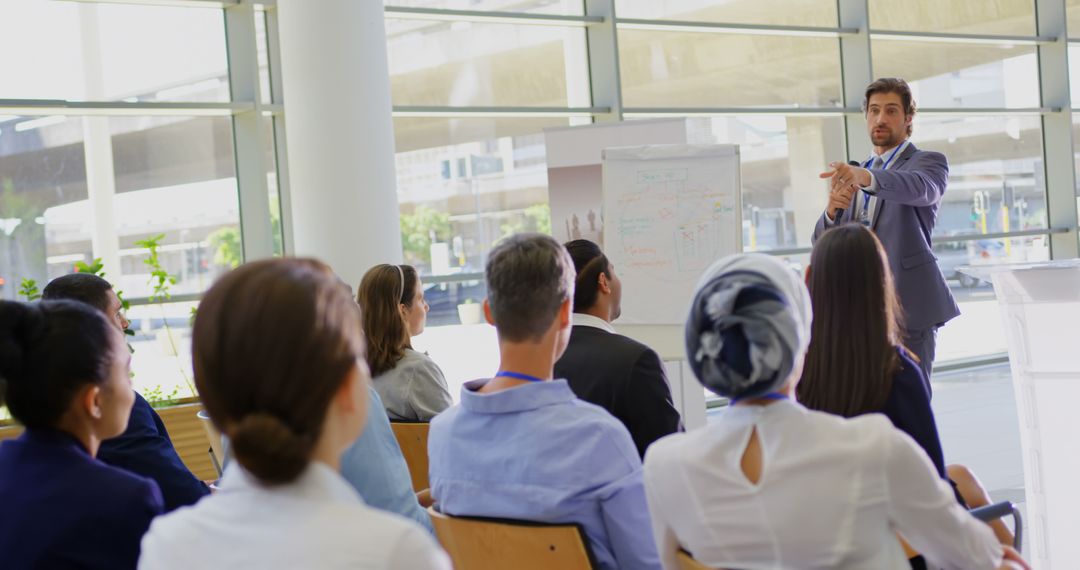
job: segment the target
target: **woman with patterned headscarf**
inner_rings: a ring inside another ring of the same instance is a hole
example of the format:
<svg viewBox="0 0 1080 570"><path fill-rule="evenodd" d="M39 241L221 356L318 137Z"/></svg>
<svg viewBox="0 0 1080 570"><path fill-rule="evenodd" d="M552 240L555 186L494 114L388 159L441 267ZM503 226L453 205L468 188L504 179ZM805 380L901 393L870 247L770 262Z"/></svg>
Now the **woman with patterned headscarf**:
<svg viewBox="0 0 1080 570"><path fill-rule="evenodd" d="M921 449L908 436L894 429L886 418L875 414L849 419L808 410L793 400L810 337L812 312L809 296L799 276L774 257L756 253L723 258L707 270L697 285L685 329L687 355L694 374L707 389L732 400L732 406L707 427L662 439L649 448L645 461L645 485L656 538L664 568L676 569L676 551L683 547L708 568L905 569L909 566L895 532L899 532L932 562L944 568L987 569L1028 567L1014 550L1000 545L989 528L966 513Z"/></svg>

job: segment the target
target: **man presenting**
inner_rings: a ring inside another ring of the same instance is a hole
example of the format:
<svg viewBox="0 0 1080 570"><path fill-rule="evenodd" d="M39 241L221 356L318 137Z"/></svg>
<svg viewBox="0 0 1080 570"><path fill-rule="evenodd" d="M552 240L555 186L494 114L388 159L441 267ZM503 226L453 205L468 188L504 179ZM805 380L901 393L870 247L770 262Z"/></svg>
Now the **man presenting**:
<svg viewBox="0 0 1080 570"><path fill-rule="evenodd" d="M903 79L881 78L867 86L863 103L869 135L874 146L872 155L858 165L834 161L820 177L830 179L829 203L814 229L813 242L825 231L838 224L859 222L873 230L885 248L904 315L905 346L918 356L928 388L938 329L960 312L932 253L931 235L937 220L937 213L948 180L948 164L944 154L918 150L909 140L916 110L910 88Z"/></svg>

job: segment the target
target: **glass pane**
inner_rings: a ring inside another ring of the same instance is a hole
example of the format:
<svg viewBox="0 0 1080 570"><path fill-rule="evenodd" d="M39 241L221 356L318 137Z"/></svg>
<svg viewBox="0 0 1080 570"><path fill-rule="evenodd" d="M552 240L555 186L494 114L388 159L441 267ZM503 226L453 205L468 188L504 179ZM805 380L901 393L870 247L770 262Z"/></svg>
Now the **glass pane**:
<svg viewBox="0 0 1080 570"><path fill-rule="evenodd" d="M107 256L100 244L117 243L119 267L106 265L107 277L130 298L150 295L146 249L135 242L163 233L160 261L165 269L179 279L171 288L172 294L195 293L205 290L216 275L224 271L222 247L238 247L240 243L220 245L214 239L222 230L239 227L231 122L228 118L138 117L15 117L0 121L0 187L5 196L0 205L6 243L0 252L12 261L2 264L5 282L15 283L25 277L36 279L42 285L50 279L74 270L76 262L90 263L94 258ZM90 161L97 175L88 183L86 162ZM6 285L0 291L4 298L14 298L13 290ZM101 219L102 211L112 214L112 223Z"/></svg>
<svg viewBox="0 0 1080 570"><path fill-rule="evenodd" d="M1067 30L1069 37L1074 38L1080 38L1080 0L1066 0Z"/></svg>
<svg viewBox="0 0 1080 570"><path fill-rule="evenodd" d="M386 25L393 104L398 105L503 106L590 106L585 30L578 28L460 22L451 23L387 18Z"/></svg>
<svg viewBox="0 0 1080 570"><path fill-rule="evenodd" d="M841 105L841 91L839 43L836 39L619 30L619 55L624 104L628 107L729 107L733 106L834 107Z"/></svg>
<svg viewBox="0 0 1080 570"><path fill-rule="evenodd" d="M584 0L384 0L384 5L389 6L440 9L448 9L478 11L497 11L571 15L582 15L584 11Z"/></svg>
<svg viewBox="0 0 1080 570"><path fill-rule="evenodd" d="M642 19L663 19L723 23L832 27L838 26L837 2L828 0L803 0L796 2L785 0L743 0L728 2L717 2L710 0L659 1L655 0L616 0L616 15L621 18Z"/></svg>
<svg viewBox="0 0 1080 570"><path fill-rule="evenodd" d="M270 103L274 100L271 86L268 53L269 53L267 32L266 13L261 10L255 10L254 14L257 58L259 70L260 90L260 99L262 103Z"/></svg>
<svg viewBox="0 0 1080 570"><path fill-rule="evenodd" d="M273 255L278 256L284 256L283 229L281 210L281 202L280 189L278 181L277 161L274 126L277 119L264 117L264 145L267 169L267 186L269 194L269 204L272 236L273 240Z"/></svg>
<svg viewBox="0 0 1080 570"><path fill-rule="evenodd" d="M830 161L843 159L845 148L842 118L778 116L738 116L690 119L695 142L732 144L740 144L743 224L743 246L745 251L762 251L781 248L808 247L813 229L827 202L827 187L817 177Z"/></svg>
<svg viewBox="0 0 1080 570"><path fill-rule="evenodd" d="M954 107L1021 108L1038 107L1040 103L1039 72L1035 46L994 46L963 44L875 40L872 46L872 60L875 77L903 77L910 83L918 105L927 108L935 107L950 108Z"/></svg>
<svg viewBox="0 0 1080 570"><path fill-rule="evenodd" d="M1071 105L1074 109L1080 106L1080 45L1076 44L1070 44L1068 51L1069 77L1071 101ZM1080 27L1080 20L1076 23ZM1078 14L1080 14L1080 8L1078 8Z"/></svg>
<svg viewBox="0 0 1080 570"><path fill-rule="evenodd" d="M949 159L950 173L948 186L938 213L938 221L934 234L938 236L980 234L1047 228L1047 212L1042 147L1041 120L1037 117L970 117L916 116L912 141L921 149L942 152Z"/></svg>
<svg viewBox="0 0 1080 570"><path fill-rule="evenodd" d="M892 0L869 0L870 24L872 29L972 34L1017 35L1035 35L1035 13L1034 0L995 0L991 2L984 0L950 0L946 2L924 2L899 4Z"/></svg>
<svg viewBox="0 0 1080 570"><path fill-rule="evenodd" d="M222 11L218 9L47 2L36 0L6 0L0 4L0 21L9 23L0 37L0 53L7 54L0 77L0 98L33 98L83 100L193 101L221 102L229 99L226 46Z"/></svg>
<svg viewBox="0 0 1080 570"><path fill-rule="evenodd" d="M201 293L240 256L239 219L230 118L140 117L8 117L0 120L0 277L7 283L0 287L0 298L15 299L17 285L25 278L35 279L40 289L51 279L76 270L76 263L102 258L107 279L129 300L151 295L149 250L138 242L160 235L157 261L177 281L168 288L172 295ZM185 386L176 396L189 396L181 371L187 366L189 305L167 304L132 307L130 314L136 336L131 339L136 388L149 397L159 383L165 396L176 386ZM105 244L112 243L116 257L110 259ZM173 334L164 333L166 321Z"/></svg>
<svg viewBox="0 0 1080 570"><path fill-rule="evenodd" d="M482 273L486 253L502 236L521 231L541 231L550 233L550 216L547 204L547 177L543 128L569 125L569 119L400 119L395 119L397 144L396 168L405 261L418 267L422 275L449 275ZM473 298L475 284L466 286L467 292L460 294ZM447 317L452 322L457 316L450 313Z"/></svg>
<svg viewBox="0 0 1080 570"><path fill-rule="evenodd" d="M962 265L981 265L1033 261L1044 261L1049 259L1049 239L1045 236L941 243L935 245L934 250L941 268L959 305L961 314L941 328L939 332L935 362L939 365L949 361L1007 352L1007 346L1000 312L991 284L957 273L956 268Z"/></svg>

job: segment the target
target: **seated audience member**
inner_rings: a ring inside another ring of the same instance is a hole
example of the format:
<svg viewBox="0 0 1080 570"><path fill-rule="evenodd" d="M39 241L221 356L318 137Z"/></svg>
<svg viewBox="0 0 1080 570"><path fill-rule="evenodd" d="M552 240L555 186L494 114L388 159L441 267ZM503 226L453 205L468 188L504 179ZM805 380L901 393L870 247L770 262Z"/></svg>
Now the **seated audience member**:
<svg viewBox="0 0 1080 570"><path fill-rule="evenodd" d="M163 508L160 491L154 481L95 460L101 441L124 432L134 400L129 373L130 355L122 334L92 307L73 301L44 301L33 305L0 301L0 404L6 404L12 416L27 429L21 436L0 445L0 567L16 569L43 568L134 569L139 555L140 540L153 519Z"/></svg>
<svg viewBox="0 0 1080 570"><path fill-rule="evenodd" d="M798 276L777 259L763 254L741 254L722 259L709 268L697 285L685 331L690 368L706 388L733 400L733 406L705 428L666 437L651 446L645 458L645 484L656 538L665 569L677 569L676 552L682 546L705 566L722 568L907 569L909 564L895 532L899 531L929 560L947 569L1028 568L1015 551L998 543L990 529L957 504L950 489L915 442L879 415L846 418L809 410L793 401L811 331L812 308L807 291Z"/></svg>
<svg viewBox="0 0 1080 570"><path fill-rule="evenodd" d="M363 329L368 341L368 362L373 378L373 386L379 393L390 419L397 421L428 421L451 405L452 401L446 381L441 370L430 357L412 348L410 338L423 332L428 308L417 272L412 266L382 264L369 269L361 281L357 298L363 312Z"/></svg>
<svg viewBox="0 0 1080 570"><path fill-rule="evenodd" d="M431 520L425 509L421 506L413 489L409 470L386 413L377 413L384 409L379 393L369 386L368 391L370 413L367 417L363 431L360 436L341 456L341 474L356 490L370 507L406 516L433 532Z"/></svg>
<svg viewBox="0 0 1080 570"><path fill-rule="evenodd" d="M413 521L368 507L339 473L342 453L358 438L366 420L368 384L360 311L345 288L324 263L303 259L275 259L248 263L222 277L204 296L195 321L192 346L196 385L214 425L230 439L234 460L226 470L219 492L194 505L156 519L144 539L140 568L151 570L162 568L449 568L449 562L429 534Z"/></svg>
<svg viewBox="0 0 1080 570"><path fill-rule="evenodd" d="M666 435L682 430L681 418L673 403L667 379L659 357L653 350L641 343L615 332L610 323L619 317L622 285L611 264L596 244L587 240L576 240L565 244L576 269L575 291L573 301L573 324L567 349L554 366L555 377L566 379L574 393L581 399L603 407L626 426L641 456L652 442Z"/></svg>
<svg viewBox="0 0 1080 570"><path fill-rule="evenodd" d="M386 414L382 413L368 413L362 433L341 456L341 475L356 490L367 505L382 510L398 514L411 519L433 532L432 521L413 490L409 469ZM382 410L382 403L377 392L368 385L369 409ZM231 462L230 443L227 437L221 436L226 456L223 467L227 468Z"/></svg>
<svg viewBox="0 0 1080 570"><path fill-rule="evenodd" d="M576 398L565 380L553 380L553 364L566 347L570 331L574 276L573 264L564 248L552 238L537 234L518 234L505 239L489 253L486 269L488 297L484 304L485 315L496 328L500 351L500 367L493 377L470 381L462 387L460 403L433 419L429 436L430 478L435 502L444 514L527 520L548 523L581 523L600 569L651 569L659 567L641 482L641 461L625 426L601 408Z"/></svg>
<svg viewBox="0 0 1080 570"><path fill-rule="evenodd" d="M96 457L103 462L152 479L158 483L163 497L166 512L194 503L209 493L209 488L190 472L178 455L163 422L143 396L135 391L135 400L125 432L101 443ZM123 314L120 301L112 287L106 280L91 274L75 273L56 278L44 288L42 300L70 299L85 303L101 311L112 324L123 332L130 325Z"/></svg>
<svg viewBox="0 0 1080 570"><path fill-rule="evenodd" d="M815 244L807 277L814 315L811 338L798 390L798 401L808 408L847 417L879 412L887 416L894 426L911 436L927 454L941 477L948 477L957 487L965 506L975 508L990 504L990 498L971 472L959 464L946 467L923 372L910 353L901 344L901 312L885 250L873 232L861 224L847 224L827 231ZM1011 544L1013 537L1003 522L996 521L991 524L1002 543Z"/></svg>

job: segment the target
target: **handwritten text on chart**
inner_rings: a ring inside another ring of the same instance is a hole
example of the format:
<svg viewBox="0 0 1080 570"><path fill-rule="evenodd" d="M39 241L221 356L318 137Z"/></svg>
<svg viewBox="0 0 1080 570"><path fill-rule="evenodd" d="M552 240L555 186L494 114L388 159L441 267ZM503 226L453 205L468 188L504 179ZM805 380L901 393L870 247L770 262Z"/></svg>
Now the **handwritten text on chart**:
<svg viewBox="0 0 1080 570"><path fill-rule="evenodd" d="M641 170L637 172L637 184L648 184L669 182L682 181L687 180L688 174L687 169L683 168L678 168L674 169Z"/></svg>

